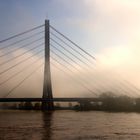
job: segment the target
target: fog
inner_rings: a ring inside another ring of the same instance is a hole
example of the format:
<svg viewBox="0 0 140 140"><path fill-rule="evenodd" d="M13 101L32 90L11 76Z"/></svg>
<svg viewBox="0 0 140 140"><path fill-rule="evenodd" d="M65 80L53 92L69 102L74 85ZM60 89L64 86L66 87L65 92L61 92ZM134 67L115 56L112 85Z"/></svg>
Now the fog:
<svg viewBox="0 0 140 140"><path fill-rule="evenodd" d="M139 92L135 87L140 88L139 81L139 72L140 66L138 60L140 59L138 45L134 46L122 46L115 48L108 48L103 50L96 55L96 60L91 60L93 59L87 57L91 63L88 63L89 67L77 61L80 65L75 64L70 61L71 65L68 65L58 58L56 59L65 65L66 67L63 67L63 66L51 59L51 69L52 83L53 93L55 97L77 97L81 96L86 97L94 97L95 93L99 95L104 92L111 92L118 95L138 96ZM28 66L28 68L24 70L25 71L18 74L13 78L4 84L1 85L1 96L4 96L13 88L20 82L37 68L40 64L44 62L43 51L41 55L36 55L27 61L6 72L2 74L1 73L0 82L4 81L12 75ZM42 95L44 69L44 68L43 66L37 71L10 94L8 97L41 97ZM6 69L14 65L28 57L34 55L39 49L33 52L27 53L17 59L11 61L6 64L1 66L1 72ZM13 58L27 51L26 49L21 49L10 54L10 56L2 57L1 63ZM55 57L55 55L51 53L51 56ZM91 89L94 93L89 92ZM37 62L33 64L32 63L37 60ZM71 71L67 70L67 66ZM3 54L3 52L0 53Z"/></svg>

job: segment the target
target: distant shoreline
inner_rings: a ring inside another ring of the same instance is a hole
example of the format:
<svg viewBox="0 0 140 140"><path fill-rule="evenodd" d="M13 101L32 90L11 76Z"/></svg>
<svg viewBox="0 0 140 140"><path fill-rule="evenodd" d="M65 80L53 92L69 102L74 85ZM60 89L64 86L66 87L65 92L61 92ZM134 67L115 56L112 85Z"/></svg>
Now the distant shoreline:
<svg viewBox="0 0 140 140"><path fill-rule="evenodd" d="M113 94L109 93L104 93L99 97L101 100L92 101L88 100L82 100L76 103L74 103L68 102L68 103L67 107L66 104L62 104L58 102L54 103L54 110L67 110L84 111L97 111L114 112L140 112L140 98L133 98L126 96L117 96ZM0 105L0 109L7 110L5 109L18 110L42 110L42 106L41 102L34 102L36 103L28 102L22 102L18 103L14 103L10 104L8 103L4 103Z"/></svg>

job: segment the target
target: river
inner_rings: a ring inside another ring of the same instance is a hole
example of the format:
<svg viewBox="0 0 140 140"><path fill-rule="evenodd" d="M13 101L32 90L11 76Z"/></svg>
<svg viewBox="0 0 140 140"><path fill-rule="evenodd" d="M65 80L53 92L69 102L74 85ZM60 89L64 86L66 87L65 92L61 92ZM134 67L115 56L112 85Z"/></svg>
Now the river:
<svg viewBox="0 0 140 140"><path fill-rule="evenodd" d="M51 113L44 113L40 111L33 111L5 110L1 110L0 113L0 140L140 140L140 114L138 113L116 113L89 111L90 112L62 111L55 111Z"/></svg>

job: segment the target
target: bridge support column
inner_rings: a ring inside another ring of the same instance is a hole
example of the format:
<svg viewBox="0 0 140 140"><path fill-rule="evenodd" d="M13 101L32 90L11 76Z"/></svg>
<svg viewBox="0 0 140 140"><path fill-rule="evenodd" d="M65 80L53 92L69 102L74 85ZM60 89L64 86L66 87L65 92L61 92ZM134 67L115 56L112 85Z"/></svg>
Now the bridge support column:
<svg viewBox="0 0 140 140"><path fill-rule="evenodd" d="M45 62L44 66L45 64L44 69L44 83L43 90L43 94L42 98L46 99L46 98L51 100L52 98L53 100L52 90L51 79L50 64L50 37L49 24L49 20L45 20ZM54 106L53 101L48 102L44 101L42 101L42 110L53 110L54 108Z"/></svg>

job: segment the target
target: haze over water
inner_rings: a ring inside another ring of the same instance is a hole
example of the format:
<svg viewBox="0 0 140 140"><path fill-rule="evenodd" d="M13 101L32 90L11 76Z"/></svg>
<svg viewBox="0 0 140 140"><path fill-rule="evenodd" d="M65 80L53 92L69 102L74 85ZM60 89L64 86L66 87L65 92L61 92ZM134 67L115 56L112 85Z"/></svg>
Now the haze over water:
<svg viewBox="0 0 140 140"><path fill-rule="evenodd" d="M14 111L10 110L6 111L1 110L0 113L0 139L5 140L9 139L10 140L66 140L64 139L71 140L114 140L118 139L129 140L139 140L140 138L140 114L138 113L116 113L98 112L94 111L88 112L65 111L56 111L48 113L43 112L39 111Z"/></svg>

